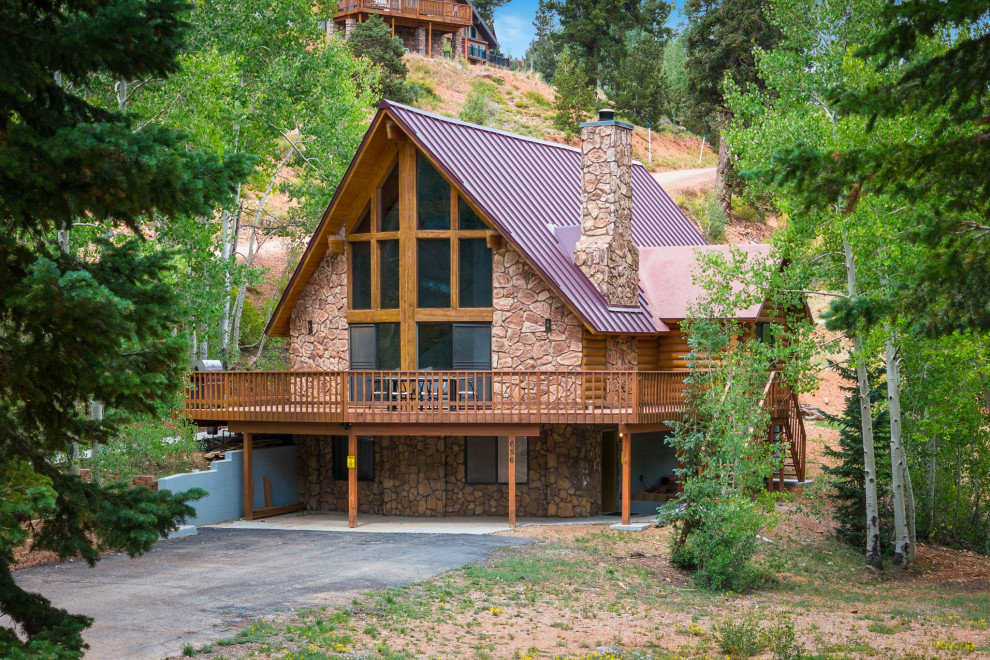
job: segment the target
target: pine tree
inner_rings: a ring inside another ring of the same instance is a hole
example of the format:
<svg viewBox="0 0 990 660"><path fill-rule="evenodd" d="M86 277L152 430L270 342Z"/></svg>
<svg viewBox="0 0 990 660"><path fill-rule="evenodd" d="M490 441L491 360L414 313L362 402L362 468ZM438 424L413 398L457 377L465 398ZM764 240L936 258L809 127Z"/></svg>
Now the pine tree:
<svg viewBox="0 0 990 660"><path fill-rule="evenodd" d="M581 62L572 56L570 51L565 50L558 59L557 73L554 79L554 85L557 96L555 106L554 125L570 135L578 133L578 124L585 119L594 102L594 95L591 89L586 85L586 74Z"/></svg>
<svg viewBox="0 0 990 660"><path fill-rule="evenodd" d="M854 85L833 85L822 97L841 116L857 116L867 125L862 139L847 149L817 148L802 141L778 153L773 167L777 181L793 189L810 212L863 199L893 198L909 215L898 238L917 250L918 259L902 262L903 271L894 296L868 304L843 302L848 319L874 323L898 314L909 320L913 331L930 336L950 335L958 330L985 332L990 330L990 307L985 300L990 283L990 188L986 174L990 169L990 131L990 29L985 18L990 10L989 0L918 0L906 3L886 3L879 21L883 34L855 52L848 66L864 71L857 81L873 76L880 81L862 90ZM883 129L899 124L911 128L895 134ZM884 73L892 70L901 74L892 83Z"/></svg>
<svg viewBox="0 0 990 660"><path fill-rule="evenodd" d="M670 88L664 69L664 42L647 32L641 32L616 75L612 97L616 109L643 126L651 122L656 125L669 109L670 95Z"/></svg>
<svg viewBox="0 0 990 660"><path fill-rule="evenodd" d="M382 70L380 97L402 103L409 103L415 100L415 90L405 81L409 69L403 61L405 50L402 40L397 37L392 37L391 29L379 15L375 14L368 19L356 25L347 42L355 56L366 58Z"/></svg>
<svg viewBox="0 0 990 660"><path fill-rule="evenodd" d="M72 444L107 443L130 415L152 413L182 387L188 348L173 311L182 302L165 280L175 257L141 241L147 221L165 225L174 217L211 216L251 171L251 158L238 155L225 160L184 149L177 134L148 122L137 131L130 116L91 105L87 87L102 78L137 80L167 77L175 69L187 30L188 5L177 0L93 1L85 3L3 3L0 7L0 30L6 39L0 62L4 75L0 90L0 571L0 609L18 628L0 628L0 658L80 658L85 647L81 633L91 620L57 608L40 595L24 592L12 578L13 548L25 541L24 521L37 520L33 548L53 551L61 558L79 556L93 565L106 550L140 554L194 511L187 503L203 491L176 494L84 482L65 465ZM83 256L62 248L75 218L113 238L96 240ZM87 417L86 401L100 401L115 412L102 420Z"/></svg>
<svg viewBox="0 0 990 660"><path fill-rule="evenodd" d="M556 44L558 27L555 16L549 0L539 0L537 11L533 24L535 31L534 38L525 54L526 63L534 70L541 74L546 81L552 81L556 74L558 51Z"/></svg>
<svg viewBox="0 0 990 660"><path fill-rule="evenodd" d="M823 470L833 480L835 508L834 512L835 530L838 536L851 545L859 549L866 548L867 540L864 513L866 506L864 460L859 395L856 370L845 366L832 365L848 384L841 389L846 392L845 407L841 415L826 415L826 420L839 426L840 435L838 448L826 447L823 454L838 462L832 466L823 466ZM882 377L882 370L870 371L871 392L877 473L877 486L880 517L881 540L890 538L892 527L890 517L890 472L891 468L889 444L890 432L889 414L884 403L886 399L886 385Z"/></svg>

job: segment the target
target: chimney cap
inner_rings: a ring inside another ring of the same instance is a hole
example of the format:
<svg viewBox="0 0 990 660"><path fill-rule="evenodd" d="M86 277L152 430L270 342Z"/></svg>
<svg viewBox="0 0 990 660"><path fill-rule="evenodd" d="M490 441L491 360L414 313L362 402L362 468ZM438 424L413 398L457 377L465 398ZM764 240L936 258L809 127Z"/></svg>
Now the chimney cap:
<svg viewBox="0 0 990 660"><path fill-rule="evenodd" d="M598 121L584 122L580 124L580 127L587 127L613 125L622 127L631 130L635 127L631 124L615 120L615 112L613 109L603 108L598 111Z"/></svg>

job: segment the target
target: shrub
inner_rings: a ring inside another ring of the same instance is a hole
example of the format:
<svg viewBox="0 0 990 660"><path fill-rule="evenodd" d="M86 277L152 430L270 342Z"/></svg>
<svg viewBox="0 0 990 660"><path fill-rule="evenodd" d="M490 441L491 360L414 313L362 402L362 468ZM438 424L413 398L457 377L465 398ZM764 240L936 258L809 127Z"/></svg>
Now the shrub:
<svg viewBox="0 0 990 660"><path fill-rule="evenodd" d="M189 470L193 464L193 456L198 452L195 427L182 421L164 420L143 420L124 426L120 434L114 441L103 446L98 456L91 460L90 465L107 481L128 481L140 474L149 474L159 477Z"/></svg>
<svg viewBox="0 0 990 660"><path fill-rule="evenodd" d="M497 125L503 101L501 94L496 86L490 82L482 80L472 84L472 90L463 107L459 116L461 120L481 125L492 126Z"/></svg>
<svg viewBox="0 0 990 660"><path fill-rule="evenodd" d="M523 96L527 101L535 106L548 110L553 107L552 101L548 99L538 92L534 90L530 90L525 92Z"/></svg>
<svg viewBox="0 0 990 660"><path fill-rule="evenodd" d="M765 638L756 619L749 618L738 621L728 621L718 625L713 628L714 637L721 651L731 657L749 657L763 652L767 646Z"/></svg>
<svg viewBox="0 0 990 660"><path fill-rule="evenodd" d="M717 197L714 193L708 196L704 209L702 225L702 229L706 239L712 242L722 242L725 238L725 228L728 223L726 216L719 207Z"/></svg>
<svg viewBox="0 0 990 660"><path fill-rule="evenodd" d="M739 591L752 588L760 583L765 577L764 571L753 566L751 560L756 551L759 533L775 523L773 519L768 520L761 496L734 495L700 513L700 522L684 543L673 550L672 559L677 566L694 570L697 583L714 590L729 589Z"/></svg>
<svg viewBox="0 0 990 660"><path fill-rule="evenodd" d="M240 346L248 346L253 344L259 340L264 330L266 319L260 310L253 304L249 301L245 300L242 311L239 329L239 334L238 341Z"/></svg>

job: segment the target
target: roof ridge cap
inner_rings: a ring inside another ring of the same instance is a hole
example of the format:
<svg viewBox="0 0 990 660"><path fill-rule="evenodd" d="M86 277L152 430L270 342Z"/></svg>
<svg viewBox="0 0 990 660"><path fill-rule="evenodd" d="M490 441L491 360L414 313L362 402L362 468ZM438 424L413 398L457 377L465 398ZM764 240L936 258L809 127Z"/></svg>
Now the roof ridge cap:
<svg viewBox="0 0 990 660"><path fill-rule="evenodd" d="M386 108L397 108L449 123L461 125L469 128L500 135L537 144L541 144L580 153L580 148L552 141L540 139L486 126L476 124L434 113L386 99L382 101Z"/></svg>

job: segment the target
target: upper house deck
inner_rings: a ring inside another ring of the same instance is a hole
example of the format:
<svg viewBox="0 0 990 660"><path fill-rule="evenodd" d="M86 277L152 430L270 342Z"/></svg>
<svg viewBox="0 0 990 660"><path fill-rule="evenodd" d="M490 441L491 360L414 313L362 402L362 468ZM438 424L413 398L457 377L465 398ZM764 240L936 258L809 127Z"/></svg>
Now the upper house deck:
<svg viewBox="0 0 990 660"><path fill-rule="evenodd" d="M336 17L352 15L377 13L388 16L464 26L472 25L472 5L438 0L338 0Z"/></svg>

